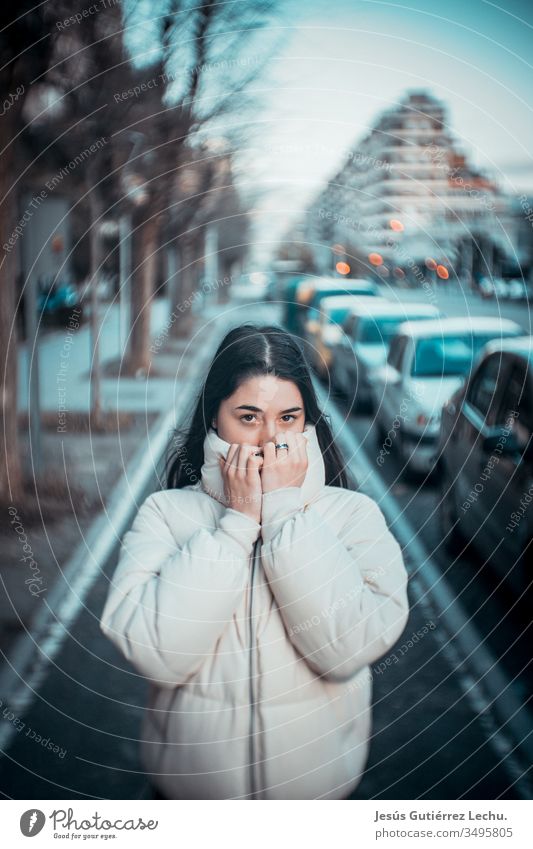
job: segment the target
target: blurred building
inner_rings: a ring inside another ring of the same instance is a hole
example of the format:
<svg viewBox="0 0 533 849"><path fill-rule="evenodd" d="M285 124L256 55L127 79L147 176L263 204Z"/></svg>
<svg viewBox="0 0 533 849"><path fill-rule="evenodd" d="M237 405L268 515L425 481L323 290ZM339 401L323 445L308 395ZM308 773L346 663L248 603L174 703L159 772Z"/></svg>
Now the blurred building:
<svg viewBox="0 0 533 849"><path fill-rule="evenodd" d="M505 271L515 276L529 249L522 251L519 246L520 216L509 199L494 182L470 164L458 141L452 136L444 104L426 91L412 91L400 103L382 113L369 133L347 157L341 169L327 184L305 216L306 242L314 245L316 263L322 271L330 273L342 253L357 275L371 269L384 277L394 277L415 283L423 275L458 278L469 284L483 276L498 276Z"/></svg>

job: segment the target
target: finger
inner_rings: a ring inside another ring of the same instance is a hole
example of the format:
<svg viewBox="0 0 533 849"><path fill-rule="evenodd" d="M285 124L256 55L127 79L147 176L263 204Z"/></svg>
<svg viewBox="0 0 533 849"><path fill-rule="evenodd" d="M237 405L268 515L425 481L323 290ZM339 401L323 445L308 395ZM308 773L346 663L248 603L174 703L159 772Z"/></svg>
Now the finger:
<svg viewBox="0 0 533 849"><path fill-rule="evenodd" d="M247 450L243 452L243 463L246 462L246 480L247 484L251 483L256 484L259 478L259 473L263 463L263 456L257 456L257 446L247 446Z"/></svg>
<svg viewBox="0 0 533 849"><path fill-rule="evenodd" d="M298 455L301 460L305 460L307 457L308 442L306 438L301 434L295 434L295 438L296 448Z"/></svg>
<svg viewBox="0 0 533 849"><path fill-rule="evenodd" d="M280 452L288 456L286 461L291 469L291 483L293 483L298 477L301 464L301 458L298 445L297 434L291 433L287 433L285 436L285 440L289 446L289 450Z"/></svg>
<svg viewBox="0 0 533 849"><path fill-rule="evenodd" d="M240 444L237 462L238 474L240 477L245 478L249 470L249 461L252 456L255 460L260 459L253 456L257 450L257 447L247 443Z"/></svg>
<svg viewBox="0 0 533 849"><path fill-rule="evenodd" d="M286 432L281 435L280 443L281 442L288 444L288 449L283 449L279 452L283 459L293 463L298 456L297 450L296 435L290 432Z"/></svg>
<svg viewBox="0 0 533 849"><path fill-rule="evenodd" d="M247 466L247 470L249 474L253 474L259 472L263 465L263 456L256 456L255 450L253 450L248 457Z"/></svg>
<svg viewBox="0 0 533 849"><path fill-rule="evenodd" d="M288 449L276 449L276 458L285 463L288 459L291 448L291 443L292 435L287 432L278 432L275 437L276 444L281 444L285 443L289 446Z"/></svg>
<svg viewBox="0 0 533 849"><path fill-rule="evenodd" d="M232 444L229 449L227 455L225 464L223 468L224 473L229 477L233 477L236 472L236 457L238 456L238 452L239 444Z"/></svg>
<svg viewBox="0 0 533 849"><path fill-rule="evenodd" d="M231 465L236 454L238 450L239 446L238 444L231 444L228 450L225 460L226 465Z"/></svg>
<svg viewBox="0 0 533 849"><path fill-rule="evenodd" d="M294 450L296 446L296 434L289 432L283 433L280 442L286 442L289 446L289 450Z"/></svg>
<svg viewBox="0 0 533 849"><path fill-rule="evenodd" d="M264 457L269 456L275 455L275 445L274 440L272 440L265 443L264 444L262 448Z"/></svg>
<svg viewBox="0 0 533 849"><path fill-rule="evenodd" d="M246 444L240 444L236 453L235 458L235 462L236 472L238 477L246 477L246 466L248 453Z"/></svg>
<svg viewBox="0 0 533 849"><path fill-rule="evenodd" d="M263 468L268 468L272 466L276 461L276 451L275 447L274 442L271 441L264 444L263 449Z"/></svg>
<svg viewBox="0 0 533 849"><path fill-rule="evenodd" d="M307 468L307 462L305 452L305 445L306 439L300 433L290 433L286 435L286 440L289 445L289 461L292 472L293 481L298 481L302 472Z"/></svg>
<svg viewBox="0 0 533 849"><path fill-rule="evenodd" d="M309 463L308 454L308 441L305 437L301 436L301 438L297 440L298 450L298 454L301 468L306 471L307 471Z"/></svg>

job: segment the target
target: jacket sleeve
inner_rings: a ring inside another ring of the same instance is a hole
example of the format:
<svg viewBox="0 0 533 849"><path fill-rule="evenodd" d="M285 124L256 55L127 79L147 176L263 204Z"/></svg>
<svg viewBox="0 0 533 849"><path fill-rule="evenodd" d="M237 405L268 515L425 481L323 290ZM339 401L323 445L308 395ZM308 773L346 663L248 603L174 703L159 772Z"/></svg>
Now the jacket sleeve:
<svg viewBox="0 0 533 849"><path fill-rule="evenodd" d="M385 654L401 635L408 619L407 577L400 547L388 529L383 515L376 503L365 495L344 491L353 504L349 519L338 535L313 504L304 509L299 487L288 487L264 494L262 512L262 562L290 639L312 670L327 678L341 680L349 678Z"/></svg>
<svg viewBox="0 0 533 849"><path fill-rule="evenodd" d="M184 544L179 546L153 494L142 504L129 531L123 537L118 564L110 586L99 627L140 673L161 687L177 687L193 676L212 653L218 639L230 621L247 583L249 572L249 559L261 526L250 518L230 508L225 510L212 528L200 527L192 533ZM194 528L194 520L175 507L175 521Z"/></svg>

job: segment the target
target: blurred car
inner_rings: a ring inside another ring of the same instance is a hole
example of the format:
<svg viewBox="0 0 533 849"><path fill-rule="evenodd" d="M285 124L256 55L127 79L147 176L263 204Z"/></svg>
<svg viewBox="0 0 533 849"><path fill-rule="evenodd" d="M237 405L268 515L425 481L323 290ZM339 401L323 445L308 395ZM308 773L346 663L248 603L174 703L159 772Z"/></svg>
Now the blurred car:
<svg viewBox="0 0 533 849"><path fill-rule="evenodd" d="M38 281L37 306L43 325L61 326L67 323L74 307L83 312L83 303L76 287L68 281L45 278ZM77 314L77 320L81 323L81 314Z"/></svg>
<svg viewBox="0 0 533 849"><path fill-rule="evenodd" d="M495 289L493 281L488 277L480 277L477 285L479 293L483 299L493 298L495 294Z"/></svg>
<svg viewBox="0 0 533 849"><path fill-rule="evenodd" d="M499 299L504 299L509 297L509 286L508 282L502 279L498 278L493 278L493 284L495 296Z"/></svg>
<svg viewBox="0 0 533 849"><path fill-rule="evenodd" d="M530 286L522 279L512 279L508 281L509 294L509 298L513 300L531 300L533 297L533 292Z"/></svg>
<svg viewBox="0 0 533 849"><path fill-rule="evenodd" d="M299 285L296 294L296 301L304 306L304 310L300 316L300 322L303 318L303 326L301 330L301 334L309 344L311 349L316 347L320 331L320 317L321 301L327 297L351 295L376 297L380 294L377 286L374 282L363 279L316 278L309 278Z"/></svg>
<svg viewBox="0 0 533 849"><path fill-rule="evenodd" d="M341 326L356 304L378 301L383 299L372 296L348 294L328 296L321 299L318 320L318 329L313 335L313 344L307 346L308 359L320 377L325 378L329 373L332 363L333 352L342 335Z"/></svg>
<svg viewBox="0 0 533 849"><path fill-rule="evenodd" d="M254 271L248 274L242 273L238 280L231 284L230 291L232 299L239 300L253 300L254 302L265 298L267 292L269 280L269 276L266 272L260 271Z"/></svg>
<svg viewBox="0 0 533 849"><path fill-rule="evenodd" d="M372 371L385 364L391 340L395 335L400 324L406 321L413 321L436 318L440 315L438 308L430 304L420 303L396 303L380 298L372 298L353 306L345 321L332 352L331 376L333 384L352 400L354 409L367 408L372 407L371 379Z"/></svg>
<svg viewBox="0 0 533 849"><path fill-rule="evenodd" d="M273 260L270 269L267 273L269 278L267 288L265 294L265 300L270 301L284 300L284 291L289 281L292 279L304 276L302 270L302 262L298 260Z"/></svg>
<svg viewBox="0 0 533 849"><path fill-rule="evenodd" d="M407 322L399 326L397 335L392 340L386 365L373 372L372 385L379 442L383 443L390 431L395 432L391 441L400 454L405 471L430 472L436 464L442 407L463 382L479 352L490 340L523 335L523 329L514 321L486 317L436 318L429 321Z"/></svg>
<svg viewBox="0 0 533 849"><path fill-rule="evenodd" d="M96 289L99 302L111 300L114 294L117 290L117 280L115 275L101 273L98 278ZM84 301L90 303L92 290L92 282L91 277L87 277L80 283L79 290L79 298Z"/></svg>
<svg viewBox="0 0 533 849"><path fill-rule="evenodd" d="M305 284L309 277L301 274L297 274L288 278L281 290L280 294L280 298L282 302L282 309L283 321L288 331L294 334L300 335L302 334L307 306L299 301L297 297L297 293L300 286Z"/></svg>
<svg viewBox="0 0 533 849"><path fill-rule="evenodd" d="M533 561L533 509L527 506L533 494L533 336L491 342L486 346L469 379L451 398L443 409L440 437L441 495L439 506L439 518L444 541L453 552L467 541L485 558L492 558L507 573L511 584L521 591L531 582L530 570L524 567Z"/></svg>

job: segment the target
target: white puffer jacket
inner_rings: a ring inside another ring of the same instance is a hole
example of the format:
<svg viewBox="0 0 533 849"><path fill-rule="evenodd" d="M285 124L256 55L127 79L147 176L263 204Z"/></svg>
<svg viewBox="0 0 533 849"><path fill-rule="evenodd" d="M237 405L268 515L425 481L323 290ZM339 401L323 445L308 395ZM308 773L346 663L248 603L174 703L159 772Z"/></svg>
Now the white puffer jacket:
<svg viewBox="0 0 533 849"><path fill-rule="evenodd" d="M141 756L148 775L166 797L177 799L335 799L347 797L359 782L367 759L371 724L371 664L387 653L403 632L408 617L407 578L400 549L375 502L356 492L325 485L324 463L314 426L306 425L309 464L303 487L285 488L263 495L262 524L225 505L218 456L225 456L229 447L211 428L204 441L205 459L200 481L185 488L155 492L144 501L122 542L120 557L101 619L101 630L151 684L141 743Z"/></svg>

